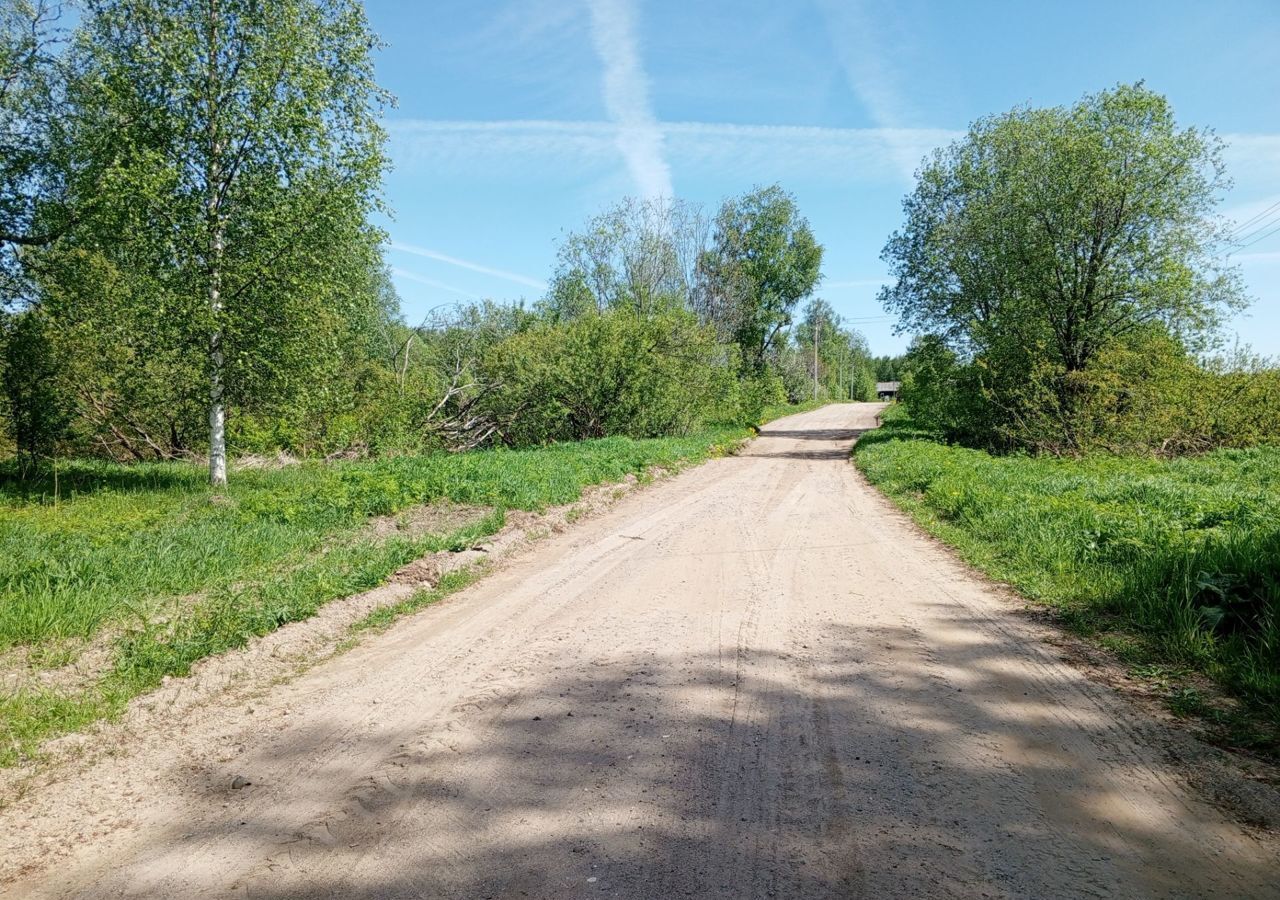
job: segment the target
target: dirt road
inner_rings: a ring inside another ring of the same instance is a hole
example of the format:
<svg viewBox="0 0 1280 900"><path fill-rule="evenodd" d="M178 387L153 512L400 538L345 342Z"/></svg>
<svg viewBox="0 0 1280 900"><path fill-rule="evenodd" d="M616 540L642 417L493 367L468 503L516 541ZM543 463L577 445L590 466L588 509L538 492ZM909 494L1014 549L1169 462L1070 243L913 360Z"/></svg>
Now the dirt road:
<svg viewBox="0 0 1280 900"><path fill-rule="evenodd" d="M225 710L215 738L231 750L221 767L190 767L182 747L199 736L178 732L133 783L115 785L131 824L86 842L63 864L11 889L24 896L451 898L898 897L1276 897L1276 845L1234 824L1187 788L1164 760L1167 734L1124 700L1059 660L1004 600L921 536L862 480L847 460L848 447L879 406L835 406L776 422L740 456L714 461L624 500L602 515L540 545L484 581L271 693L252 710ZM253 783L232 791L236 774Z"/></svg>

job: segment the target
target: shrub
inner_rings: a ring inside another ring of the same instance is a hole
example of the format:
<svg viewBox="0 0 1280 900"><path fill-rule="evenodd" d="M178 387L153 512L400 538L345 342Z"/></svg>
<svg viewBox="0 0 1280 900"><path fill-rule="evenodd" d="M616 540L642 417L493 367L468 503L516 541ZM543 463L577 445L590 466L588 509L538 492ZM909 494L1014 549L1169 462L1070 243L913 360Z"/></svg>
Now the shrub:
<svg viewBox="0 0 1280 900"><path fill-rule="evenodd" d="M1105 348L1086 371L1066 374L1043 362L995 363L984 355L965 362L938 338L919 338L908 353L900 398L911 408L914 420L948 440L995 451L1026 450L1059 454L1103 450L1121 454L1173 456L1222 448L1273 444L1280 440L1280 368L1244 352L1220 359L1198 360L1162 329L1131 334ZM1070 411L1059 401L1064 391L1072 398Z"/></svg>
<svg viewBox="0 0 1280 900"><path fill-rule="evenodd" d="M40 459L52 456L66 433L70 417L68 404L58 385L58 367L48 333L48 324L38 311L28 311L19 314L6 324L4 340L4 363L1 367L7 418L15 447L27 465L38 464Z"/></svg>
<svg viewBox="0 0 1280 900"><path fill-rule="evenodd" d="M501 384L490 405L504 443L519 446L601 437L616 434L638 437L686 434L708 421L736 419L740 413L736 381L736 353L718 343L712 330L698 325L691 315L677 311L643 317L625 308L582 316L560 324L545 324L513 336L494 348L486 362L490 380Z"/></svg>

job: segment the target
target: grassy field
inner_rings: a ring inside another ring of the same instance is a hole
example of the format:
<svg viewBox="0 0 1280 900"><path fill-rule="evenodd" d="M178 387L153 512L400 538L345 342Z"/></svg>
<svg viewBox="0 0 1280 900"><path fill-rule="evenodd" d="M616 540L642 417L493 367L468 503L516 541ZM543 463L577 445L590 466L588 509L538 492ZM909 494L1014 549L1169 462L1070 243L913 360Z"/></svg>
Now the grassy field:
<svg viewBox="0 0 1280 900"><path fill-rule="evenodd" d="M124 466L87 462L64 464L41 480L20 480L0 463L0 655L10 673L49 670L68 664L90 648L106 643L107 664L94 683L71 690L26 684L0 692L0 765L12 765L31 753L40 740L120 712L129 699L158 685L166 675L185 675L194 662L311 615L326 602L373 587L409 561L435 550L464 548L501 527L506 509L535 509L575 501L586 486L617 481L655 466L677 468L729 448L749 434L745 429L724 428L685 437L644 440L613 438L520 451L499 450L233 471L229 489L212 498L199 466L175 463ZM441 516L438 529L399 529L393 521L398 514L445 501L460 505L469 515ZM372 528L374 517L391 517L391 527Z"/></svg>
<svg viewBox="0 0 1280 900"><path fill-rule="evenodd" d="M1280 722L1280 447L1222 451L1168 461L1108 456L1067 459L1020 456L1001 457L940 443L915 428L901 406L886 410L884 427L862 439L854 455L859 468L931 532L957 547L968 561L1029 597L1056 605L1070 624L1119 651L1138 673L1166 683L1174 708L1218 718L1233 740L1274 744L1276 729L1254 725ZM1196 674L1207 674L1244 701L1247 715L1211 708L1194 686Z"/></svg>

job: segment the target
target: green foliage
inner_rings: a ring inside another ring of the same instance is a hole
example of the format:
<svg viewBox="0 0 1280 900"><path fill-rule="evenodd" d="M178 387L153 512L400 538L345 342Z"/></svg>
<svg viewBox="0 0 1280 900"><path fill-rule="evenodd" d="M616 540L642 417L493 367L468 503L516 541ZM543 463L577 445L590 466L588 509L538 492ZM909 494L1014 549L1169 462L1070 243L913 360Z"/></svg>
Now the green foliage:
<svg viewBox="0 0 1280 900"><path fill-rule="evenodd" d="M690 433L708 421L734 419L737 415L736 358L717 341L713 330L698 325L689 313L672 312L641 316L624 307L578 317L561 324L542 324L514 336L494 347L486 366L492 380L503 385L491 401L502 441L517 446L622 434L637 437Z"/></svg>
<svg viewBox="0 0 1280 900"><path fill-rule="evenodd" d="M90 0L71 39L78 76L64 98L71 111L64 140L74 148L62 177L21 183L31 220L38 224L68 208L76 214L56 239L22 255L21 271L33 286L32 300L45 309L77 412L80 441L119 459L190 454L211 407L258 414L341 408L343 398L328 395L354 358L365 358L371 328L383 312L379 292L381 234L369 225L385 160L378 117L386 98L373 81L370 52L376 45L359 4L348 2L226 0L218 4L181 0ZM222 452L221 428L214 428L211 459Z"/></svg>
<svg viewBox="0 0 1280 900"><path fill-rule="evenodd" d="M90 194L100 185L104 168L115 151L115 123L76 103L76 95L87 85L83 54L73 41L68 41L60 19L62 6L49 0L8 0L0 5L0 310L13 303L20 305L32 297L26 270L26 255L50 244L67 231L79 210L75 195Z"/></svg>
<svg viewBox="0 0 1280 900"><path fill-rule="evenodd" d="M841 328L841 319L824 299L816 298L809 302L793 335L793 346L781 351L783 370L789 396L794 403L807 399L849 400L868 401L875 399L875 382L870 354L864 337L854 329Z"/></svg>
<svg viewBox="0 0 1280 900"><path fill-rule="evenodd" d="M45 692L8 695L0 701L0 763L14 763L40 739L120 711L129 697L155 686L166 675L184 675L195 661L312 614L329 600L375 586L397 568L429 551L466 548L501 526L506 508L534 509L574 501L585 487L645 473L652 465L671 470L729 448L748 433L736 427L650 441L616 437L525 451L495 450L239 471L219 502L211 502L200 470L191 464L78 462L22 479L11 461L0 468L0 650L23 644L34 651L113 632L111 670L82 694ZM367 519L442 500L491 510L481 519L433 533L368 528Z"/></svg>
<svg viewBox="0 0 1280 900"><path fill-rule="evenodd" d="M778 418L777 411L791 407L783 379L773 372L766 372L760 375L743 377L739 386L740 419L743 423L758 425L773 418Z"/></svg>
<svg viewBox="0 0 1280 900"><path fill-rule="evenodd" d="M42 256L37 276L43 290L39 313L47 322L48 351L56 372L56 393L73 414L67 447L71 453L103 455L120 460L142 460L181 454L198 445L207 426L200 352L187 338L181 316L176 316L157 283L136 270L125 269L102 253L63 247Z"/></svg>
<svg viewBox="0 0 1280 900"><path fill-rule="evenodd" d="M807 221L800 214L793 197L776 184L724 202L715 220L711 249L704 256L700 267L709 284L703 302L741 350L747 370L759 373L766 368L768 356L792 321L792 314L799 301L810 295L819 281L823 247L816 241Z"/></svg>
<svg viewBox="0 0 1280 900"><path fill-rule="evenodd" d="M883 253L897 281L880 293L885 308L900 315L900 328L935 334L980 369L973 373L987 398L987 417L973 427L1015 444L1072 452L1090 438L1079 426L1088 375L1102 354L1131 336L1158 330L1194 350L1211 334L1222 313L1244 305L1236 271L1220 265L1221 224L1211 216L1225 181L1219 140L1207 132L1178 128L1166 99L1140 86L1121 86L1065 107L1017 110L976 122L964 139L934 154L921 171L915 191L905 201L906 225L891 237Z"/></svg>
<svg viewBox="0 0 1280 900"><path fill-rule="evenodd" d="M1226 447L1248 447L1280 441L1280 367L1246 353L1197 361L1160 328L1125 335L1099 353L1090 369L1073 378L1074 408L1070 423L1063 423L1063 409L1055 402L1053 374L1041 366L1022 374L1016 387L1022 399L1013 417L1005 418L1012 408L1000 404L1009 392L1000 388L1001 373L984 356L966 364L936 336L917 339L908 352L900 398L911 406L915 419L952 441L999 450L1021 448L1054 452L1064 450L1061 437L1068 424L1076 451L1102 450L1127 454L1175 455Z"/></svg>
<svg viewBox="0 0 1280 900"><path fill-rule="evenodd" d="M10 392L29 411L37 384L51 416L40 427L65 455L140 462L208 456L214 485L223 481L222 454L358 456L501 445L516 447L607 435L654 436L690 433L708 422L750 422L796 380L788 330L794 307L818 281L821 250L791 196L775 185L725 202L714 224L697 206L680 200L622 201L564 240L550 289L533 310L485 301L411 328L403 324L381 255L382 233L370 225L385 162L379 114L388 98L373 81L371 54L378 44L355 0L284 0L264 6L251 0L89 0L73 28L60 33L37 0L22 0L0 20L0 55L17 64L0 107L0 140L14 155L0 164L0 241L25 293L21 301L42 324L36 370L29 340L12 342L6 357L27 354ZM865 348L854 333L841 332L818 352L822 397L848 395ZM15 419L8 403L4 433L32 433L34 418Z"/></svg>
<svg viewBox="0 0 1280 900"><path fill-rule="evenodd" d="M23 468L40 465L55 454L68 426L69 412L57 386L58 369L48 338L48 325L39 311L26 311L3 323L3 363L0 368L3 384L8 426Z"/></svg>
<svg viewBox="0 0 1280 900"><path fill-rule="evenodd" d="M909 406L916 421L949 440L978 445L992 446L998 438L990 432L997 417L991 407L989 397L981 376L985 373L979 365L963 365L957 354L936 336L927 335L913 341L906 356L898 399Z"/></svg>
<svg viewBox="0 0 1280 900"><path fill-rule="evenodd" d="M905 365L906 361L905 355L892 356L887 355L874 357L871 360L875 381L901 381L906 371Z"/></svg>
<svg viewBox="0 0 1280 900"><path fill-rule="evenodd" d="M1280 442L1280 367L1246 352L1201 361L1192 358L1163 334L1138 334L1105 350L1082 381L1080 423L1082 443L1119 452L1154 452L1165 455L1201 452L1218 447L1246 447Z"/></svg>
<svg viewBox="0 0 1280 900"><path fill-rule="evenodd" d="M662 317L686 310L715 335L722 348L708 357L721 394L717 402L705 402L705 414L750 422L757 410L772 400L778 384L792 401L814 396L812 390L801 390L802 362L792 346L789 329L796 304L811 293L818 280L822 250L789 194L776 185L725 201L713 223L707 221L698 207L681 201L625 201L589 221L585 228L566 237L548 296L537 307L550 326L598 314L627 309L639 317ZM859 376L867 351L858 334L840 330L831 309L823 304L832 332L830 346L819 346L819 395L828 398L848 397L853 383L862 394L866 379ZM583 394L581 380L547 362L539 376L546 384L561 381L575 396ZM512 401L526 409L538 406L543 417L554 416L562 404L550 398L529 403L513 396ZM594 410L585 412L586 427L568 426L562 434L591 434L601 418ZM743 377L736 386L723 381L722 370L740 359ZM504 427L505 439L532 440L536 435ZM523 350L540 339L529 337L512 345ZM622 410L623 420L636 420L635 410ZM594 405L601 396L583 402Z"/></svg>
<svg viewBox="0 0 1280 900"><path fill-rule="evenodd" d="M696 205L676 199L638 200L630 197L589 220L584 228L568 235L559 248L557 267L547 296L540 305L552 321L564 321L581 315L615 309L628 309L640 316L692 307L696 284L696 269L707 233L703 213Z"/></svg>
<svg viewBox="0 0 1280 900"><path fill-rule="evenodd" d="M1167 461L1099 455L1074 458L1003 456L937 443L917 427L900 404L885 413L885 427L861 439L854 458L870 480L911 511L921 523L958 547L970 561L1033 598L1057 604L1095 629L1114 622L1137 634L1151 659L1202 668L1273 717L1280 712L1280 535L1280 449L1219 450L1200 456Z"/></svg>
<svg viewBox="0 0 1280 900"><path fill-rule="evenodd" d="M854 370L852 379L849 389L849 399L854 401L871 402L878 400L876 387L877 379L873 370L864 366Z"/></svg>

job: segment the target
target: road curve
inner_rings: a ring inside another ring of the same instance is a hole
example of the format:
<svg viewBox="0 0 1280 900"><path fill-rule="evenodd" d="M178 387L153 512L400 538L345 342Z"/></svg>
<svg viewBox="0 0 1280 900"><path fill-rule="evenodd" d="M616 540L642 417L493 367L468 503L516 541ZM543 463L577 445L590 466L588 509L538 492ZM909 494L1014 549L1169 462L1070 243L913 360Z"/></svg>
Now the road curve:
<svg viewBox="0 0 1280 900"><path fill-rule="evenodd" d="M1276 897L1276 845L1237 826L1189 791L1161 758L1158 725L1066 664L989 588L919 533L864 482L846 458L855 435L873 426L878 404L833 406L773 423L739 456L715 460L625 499L601 516L550 539L482 582L278 688L249 711L223 710L222 739L237 752L215 776L186 771L180 753L157 762L125 830L83 844L58 871L12 887L16 895L106 897L585 898ZM237 772L253 783L234 792L226 786Z"/></svg>

